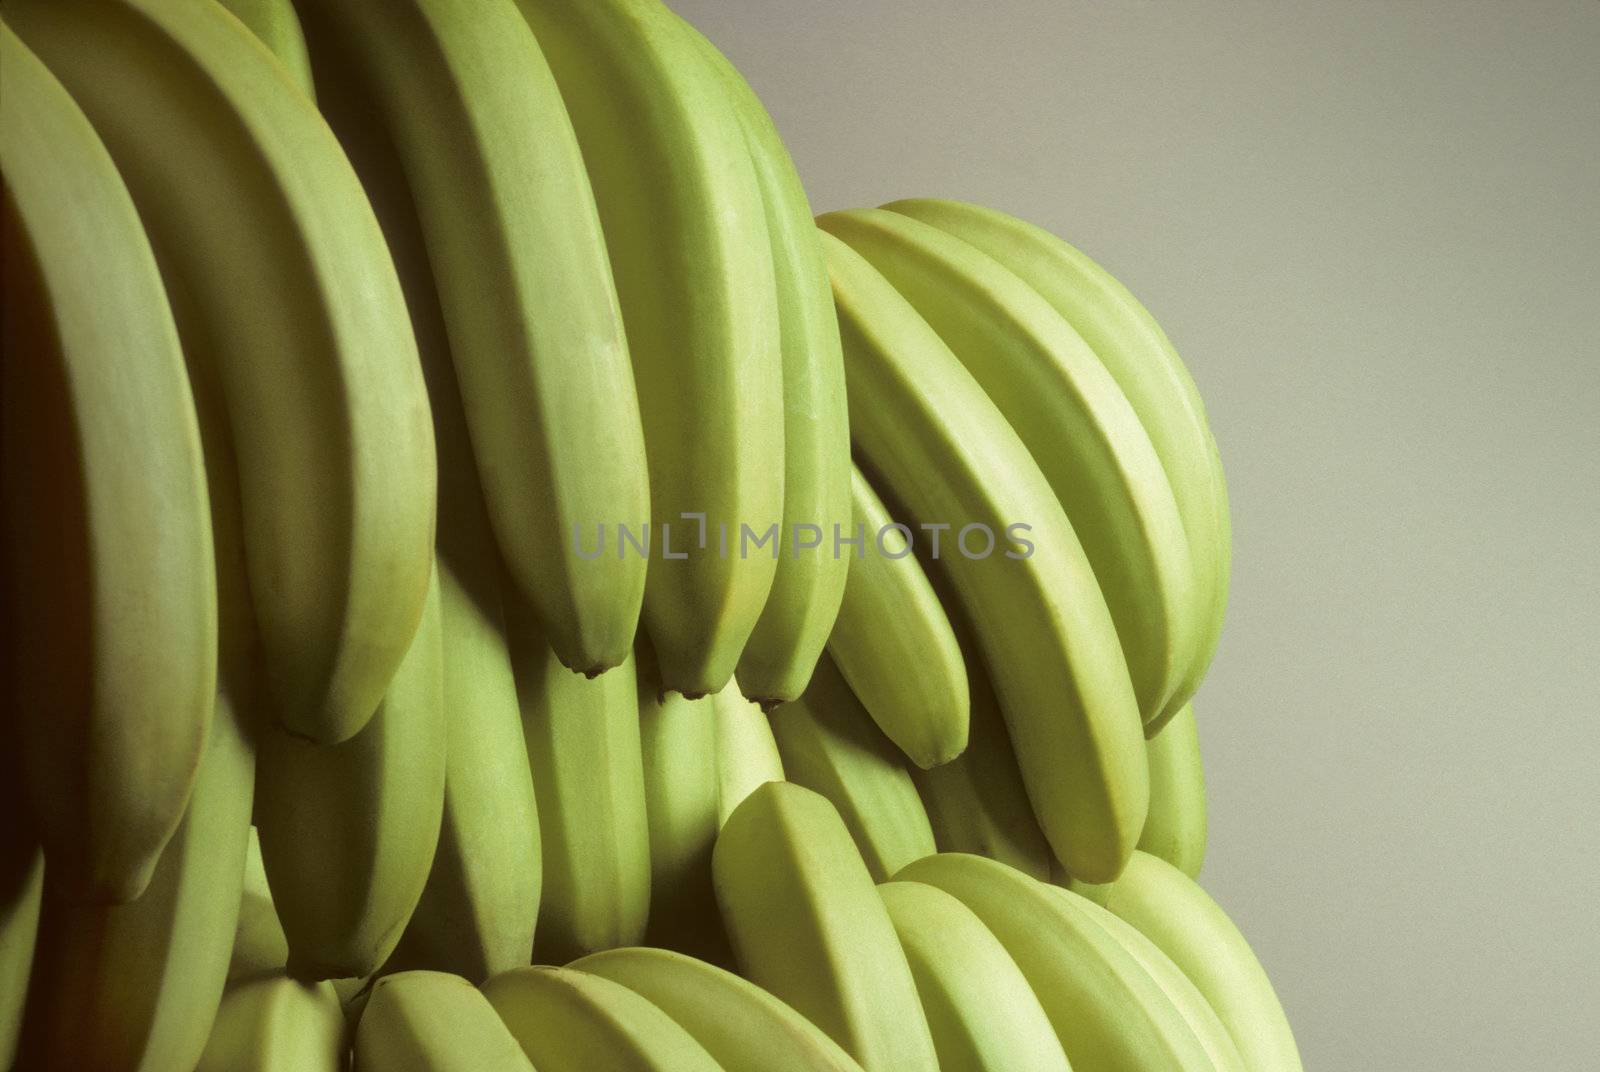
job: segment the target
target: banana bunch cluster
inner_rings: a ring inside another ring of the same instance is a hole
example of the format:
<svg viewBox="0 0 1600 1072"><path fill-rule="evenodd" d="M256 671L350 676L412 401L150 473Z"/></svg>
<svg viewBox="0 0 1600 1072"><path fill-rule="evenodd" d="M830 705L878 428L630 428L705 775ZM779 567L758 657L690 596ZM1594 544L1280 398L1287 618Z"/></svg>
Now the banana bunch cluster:
<svg viewBox="0 0 1600 1072"><path fill-rule="evenodd" d="M1301 1066L1273 989L1238 932L1195 882L1206 844L1204 787L1191 700L1216 650L1228 588L1229 520L1222 470L1195 385L1152 316L1101 267L1050 233L977 205L920 199L815 218L770 116L727 58L658 0L0 0L0 581L4 615L0 862L0 1065L32 1070L315 1070L386 1069L1287 1072Z"/></svg>

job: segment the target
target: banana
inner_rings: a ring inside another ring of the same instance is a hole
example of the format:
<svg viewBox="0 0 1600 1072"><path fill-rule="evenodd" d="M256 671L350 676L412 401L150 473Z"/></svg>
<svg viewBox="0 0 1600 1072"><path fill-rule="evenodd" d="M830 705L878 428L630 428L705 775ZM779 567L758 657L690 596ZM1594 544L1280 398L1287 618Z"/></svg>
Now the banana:
<svg viewBox="0 0 1600 1072"><path fill-rule="evenodd" d="M718 828L724 825L735 808L755 789L766 782L784 780L782 761L767 717L760 707L743 696L735 682L712 696L712 712L716 727L715 733L716 763L718 782Z"/></svg>
<svg viewBox="0 0 1600 1072"><path fill-rule="evenodd" d="M1184 972L1213 1008L1236 1043L1247 1072L1299 1072L1302 1065L1293 1035L1270 981L1243 936L1218 905L1184 873L1156 857L1138 851L1121 877L1106 889L1105 907L1146 936Z"/></svg>
<svg viewBox="0 0 1600 1072"><path fill-rule="evenodd" d="M643 937L650 905L651 854L646 805L635 661L631 656L619 667L591 680L565 669L545 641L529 609L513 599L507 607L510 645L530 766L536 795L542 849L543 886L533 954L541 962L561 962L598 949L638 943Z"/></svg>
<svg viewBox="0 0 1600 1072"><path fill-rule="evenodd" d="M1080 877L1105 880L1118 874L1138 837L1148 804L1148 773L1137 705L1114 626L1099 587L1061 505L1017 434L941 339L884 277L843 242L823 234L844 342L853 443L863 468L903 516L926 525L986 525L998 541L995 553L977 559L955 552L938 557L937 566L969 622L991 674L1035 815L1055 854Z"/></svg>
<svg viewBox="0 0 1600 1072"><path fill-rule="evenodd" d="M281 975L248 982L230 991L222 1003L208 1042L198 1064L163 1066L174 1068L195 1068L195 1072L341 1072L346 1066L346 1026L337 997L330 982L304 983Z"/></svg>
<svg viewBox="0 0 1600 1072"><path fill-rule="evenodd" d="M941 854L915 862L897 875L895 879L928 883L956 897L979 917L1015 960L1042 1005L1074 1069L1080 1072L1137 1072L1159 1069L1169 1072L1210 1072L1215 1066L1177 1007L1134 957L1088 914L1082 897L1042 884L996 861L962 854Z"/></svg>
<svg viewBox="0 0 1600 1072"><path fill-rule="evenodd" d="M19 1068L142 1070L148 1072L193 1068L200 1056L224 990L241 901L253 792L255 754L246 727L258 720L260 704L250 705L247 694L220 692L205 752L184 818L164 850L146 890L136 901L114 905L78 904L59 897L48 870Z"/></svg>
<svg viewBox="0 0 1600 1072"><path fill-rule="evenodd" d="M8 753L0 758L0 812L11 818L0 830L0 1068L14 1069L41 911L44 869L43 856L30 824L22 818L21 779L15 768L14 754Z"/></svg>
<svg viewBox="0 0 1600 1072"><path fill-rule="evenodd" d="M303 31L292 0L220 0L221 4L244 24L280 62L289 72L296 86L309 96L314 96L313 79Z"/></svg>
<svg viewBox="0 0 1600 1072"><path fill-rule="evenodd" d="M407 971L380 977L374 984L354 1036L355 1072L533 1072L533 1066L492 1006L474 986L458 976L434 971Z"/></svg>
<svg viewBox="0 0 1600 1072"><path fill-rule="evenodd" d="M335 114L334 129L345 141L382 137L391 147L395 173L357 166L367 184L402 183L424 241L490 523L516 588L534 607L549 642L565 665L592 675L620 664L633 641L645 585L646 557L605 552L605 531L624 524L636 532L649 516L649 491L643 435L628 348L594 198L566 107L533 34L511 0L463 3L458 0L306 0L302 5L322 102Z"/></svg>
<svg viewBox="0 0 1600 1072"><path fill-rule="evenodd" d="M440 585L435 574L413 642L379 709L355 737L338 745L317 745L273 725L263 735L255 819L272 896L289 945L288 973L300 979L329 979L370 975L392 953L421 896L434 858L444 801L446 731L443 704Z"/></svg>
<svg viewBox="0 0 1600 1072"><path fill-rule="evenodd" d="M788 780L821 794L836 807L875 881L882 881L908 863L936 851L934 836L928 817L899 753L872 722L830 659L824 657L803 697L775 709L769 717Z"/></svg>
<svg viewBox="0 0 1600 1072"><path fill-rule="evenodd" d="M1144 722L1160 716L1191 662L1200 627L1191 556L1173 492L1149 437L1120 387L1069 323L1027 284L981 250L930 225L883 209L824 214L817 223L849 244L882 272L940 335L1015 428L1062 503L1096 575L1117 630Z"/></svg>
<svg viewBox="0 0 1600 1072"><path fill-rule="evenodd" d="M662 689L653 651L642 640L636 649L639 715L651 863L649 922L645 938L648 944L687 951L702 956L720 954L725 942L716 912L710 873L711 852L720 826L714 697L692 700Z"/></svg>
<svg viewBox="0 0 1600 1072"><path fill-rule="evenodd" d="M714 883L724 922L743 975L793 1007L832 1037L869 1072L935 1072L938 1062L910 970L887 913L850 834L835 808L823 797L800 786L775 781L759 787L738 806L722 830L713 854Z"/></svg>
<svg viewBox="0 0 1600 1072"><path fill-rule="evenodd" d="M570 968L526 967L496 975L485 984L482 991L538 1070L551 1072L721 1072L719 1065L688 1032L643 996L616 982Z"/></svg>
<svg viewBox="0 0 1600 1072"><path fill-rule="evenodd" d="M658 0L518 0L561 88L592 182L626 326L644 429L651 499L650 555L642 615L669 688L693 696L717 692L728 682L766 601L778 562L758 546L742 554L743 526L757 539L784 520L784 411L776 284L761 189L729 92L681 22Z"/></svg>
<svg viewBox="0 0 1600 1072"><path fill-rule="evenodd" d="M973 244L1012 270L1066 318L1117 381L1146 430L1170 482L1190 548L1196 579L1194 591L1202 622L1192 662L1156 725L1176 714L1202 681L1220 638L1229 587L1231 530L1225 481L1219 455L1195 383L1157 322L1127 289L1090 258L1049 232L997 211L953 201L918 199L892 202L885 208L938 227Z"/></svg>
<svg viewBox="0 0 1600 1072"><path fill-rule="evenodd" d="M823 650L845 591L849 564L829 541L851 525L849 437L841 347L826 271L804 187L774 123L753 90L726 57L692 27L687 27L723 80L748 144L764 206L776 281L782 374L784 458L782 541L775 577L765 606L738 662L737 675L742 691L767 706L799 697ZM808 525L819 545L807 551L796 550L795 534Z"/></svg>
<svg viewBox="0 0 1600 1072"><path fill-rule="evenodd" d="M89 900L127 902L143 892L185 809L213 714L218 670L216 563L197 417L171 310L135 206L105 147L64 87L9 27L0 24L0 158L4 315L0 341L0 468L0 574L10 658L7 700L13 707L26 800L50 863L53 889Z"/></svg>
<svg viewBox="0 0 1600 1072"><path fill-rule="evenodd" d="M883 883L878 888L909 962L931 1030L942 1072L1070 1072L1069 1063L1048 1017L1011 956L974 913L949 893L923 883L899 881Z"/></svg>
<svg viewBox="0 0 1600 1072"><path fill-rule="evenodd" d="M425 390L393 265L358 179L313 104L239 21L208 0L112 0L102 3L9 0L5 17L61 79L104 139L149 233L191 365L218 381L236 461L245 553L268 685L279 721L298 734L324 742L346 741L375 711L417 628L430 581L435 497L433 444Z"/></svg>
<svg viewBox="0 0 1600 1072"><path fill-rule="evenodd" d="M688 1031L727 1072L861 1072L861 1066L819 1028L773 995L734 973L677 952L654 948L632 947L604 951L574 962L570 967L617 982L648 999Z"/></svg>
<svg viewBox="0 0 1600 1072"><path fill-rule="evenodd" d="M242 886L241 903L226 981L230 987L240 981L283 972L288 960L287 940L273 904L260 849L258 832L251 826Z"/></svg>
<svg viewBox="0 0 1600 1072"><path fill-rule="evenodd" d="M920 768L929 769L951 761L967 747L970 703L965 662L945 611L913 551L913 545L859 469L852 467L852 498L856 532L867 544L851 561L845 595L828 641L828 653L854 694L885 735Z"/></svg>
<svg viewBox="0 0 1600 1072"><path fill-rule="evenodd" d="M1207 839L1207 804L1202 761L1192 705L1186 704L1147 744L1151 784L1150 811L1138 844L1139 850L1160 857L1192 878L1198 877L1203 863Z"/></svg>

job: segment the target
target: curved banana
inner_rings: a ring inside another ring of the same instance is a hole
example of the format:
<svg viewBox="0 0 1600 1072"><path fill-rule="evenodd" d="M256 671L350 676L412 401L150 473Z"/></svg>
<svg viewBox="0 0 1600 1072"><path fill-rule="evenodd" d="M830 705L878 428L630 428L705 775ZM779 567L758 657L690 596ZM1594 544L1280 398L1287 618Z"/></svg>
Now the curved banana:
<svg viewBox="0 0 1600 1072"><path fill-rule="evenodd" d="M1154 722L1178 688L1192 660L1200 625L1193 565L1181 518L1161 461L1127 397L1087 344L1039 294L997 261L965 241L912 218L882 209L824 214L817 223L847 243L881 271L946 342L1017 431L1059 498L1092 566L1116 626L1144 722Z"/></svg>
<svg viewBox="0 0 1600 1072"><path fill-rule="evenodd" d="M534 1072L533 1067L517 1041L482 994L464 978L442 972L416 970L382 976L374 983L354 1035L354 1072Z"/></svg>
<svg viewBox="0 0 1600 1072"><path fill-rule="evenodd" d="M540 827L543 886L533 954L542 962L560 962L597 950L641 941L650 907L651 863L635 664L632 655L620 666L591 680L564 667L544 640L528 608L513 600L507 607L511 651Z"/></svg>
<svg viewBox="0 0 1600 1072"><path fill-rule="evenodd" d="M227 977L228 986L245 980L283 972L288 961L287 940L273 904L265 870L261 857L258 831L252 826L250 830L242 887L241 904L234 937Z"/></svg>
<svg viewBox="0 0 1600 1072"><path fill-rule="evenodd" d="M634 1072L722 1072L716 1062L688 1032L644 997L619 983L570 968L526 967L496 975L485 984L482 991L539 1072L593 1072L600 1069Z"/></svg>
<svg viewBox="0 0 1600 1072"><path fill-rule="evenodd" d="M886 911L849 832L833 806L824 797L797 785L774 781L757 788L735 809L720 835L712 858L715 889L727 932L743 974L822 1028L869 1072L936 1072L939 1065L911 973Z"/></svg>
<svg viewBox="0 0 1600 1072"><path fill-rule="evenodd" d="M310 63L302 28L292 0L220 0L221 4L241 21L288 70L296 86L310 97L315 93Z"/></svg>
<svg viewBox="0 0 1600 1072"><path fill-rule="evenodd" d="M862 1072L860 1065L823 1031L778 998L736 974L682 953L657 948L633 947L602 951L574 962L570 967L622 984L655 1004L694 1037L726 1072Z"/></svg>
<svg viewBox="0 0 1600 1072"><path fill-rule="evenodd" d="M788 780L821 794L836 807L875 881L883 881L907 863L936 851L933 829L901 756L872 722L829 657L824 657L803 697L772 710L770 721Z"/></svg>
<svg viewBox="0 0 1600 1072"><path fill-rule="evenodd" d="M853 441L863 468L908 517L925 525L986 526L998 544L987 558L946 552L936 560L977 640L997 692L1033 810L1056 855L1078 876L1105 880L1119 873L1142 828L1148 803L1148 775L1139 712L1114 626L1099 587L1061 505L1015 431L938 335L880 273L839 239L823 234L844 342Z"/></svg>
<svg viewBox="0 0 1600 1072"><path fill-rule="evenodd" d="M1138 1072L1155 1068L1170 1072L1214 1072L1209 1055L1171 999L1132 955L1088 914L1079 895L1042 884L996 861L962 854L941 854L913 863L895 878L926 883L948 892L972 910L1011 954L1043 1006L1073 1067L1088 1072Z"/></svg>
<svg viewBox="0 0 1600 1072"><path fill-rule="evenodd" d="M891 881L877 887L908 959L933 1037L942 1072L1070 1072L1067 1057L1042 1006L1010 954L970 909L945 891L919 882Z"/></svg>
<svg viewBox="0 0 1600 1072"><path fill-rule="evenodd" d="M1147 741L1151 786L1149 814L1138 844L1139 850L1160 857L1192 878L1198 877L1203 863L1207 840L1207 803L1202 760L1192 705L1186 703L1172 719Z"/></svg>
<svg viewBox="0 0 1600 1072"><path fill-rule="evenodd" d="M231 991L223 1001L199 1064L163 1066L193 1068L197 1072L342 1072L346 1067L346 1023L331 982L304 983L281 975L245 983Z"/></svg>
<svg viewBox="0 0 1600 1072"><path fill-rule="evenodd" d="M866 542L863 550L849 561L848 584L828 644L828 654L873 721L917 767L929 769L951 761L967 747L970 703L965 661L945 611L913 551L913 545L860 470L852 466L851 492L857 534Z"/></svg>
<svg viewBox="0 0 1600 1072"><path fill-rule="evenodd" d="M782 761L767 716L758 705L744 697L735 682L712 696L712 712L716 727L715 740L718 787L718 830L736 808L754 789L767 782L784 780Z"/></svg>
<svg viewBox="0 0 1600 1072"><path fill-rule="evenodd" d="M420 898L435 855L444 801L446 729L443 701L440 586L436 573L413 642L379 709L356 737L337 745L315 745L273 725L263 734L255 816L266 873L289 947L288 972L299 979L330 979L370 975L393 951Z"/></svg>
<svg viewBox="0 0 1600 1072"><path fill-rule="evenodd" d="M938 227L982 249L1027 282L1070 323L1118 382L1147 432L1169 480L1188 540L1196 578L1194 592L1202 622L1192 662L1157 724L1171 717L1193 694L1206 672L1220 637L1229 586L1231 529L1226 488L1220 459L1197 387L1164 332L1137 299L1099 264L1051 233L995 210L953 201L917 199L894 202L883 207Z"/></svg>
<svg viewBox="0 0 1600 1072"><path fill-rule="evenodd" d="M44 868L42 854L31 826L23 817L20 773L16 770L15 755L9 751L0 758L0 812L12 818L0 830L0 1068L14 1069L36 942L42 902Z"/></svg>
<svg viewBox="0 0 1600 1072"><path fill-rule="evenodd" d="M763 201L776 281L782 374L784 460L783 485L784 500L776 572L765 606L739 660L736 672L742 691L765 706L797 698L803 692L826 643L845 590L849 564L832 542L837 533L848 539L851 524L849 434L840 339L824 263L803 184L771 118L750 86L723 54L692 27L688 27L723 80L745 136ZM818 546L800 551L796 537L803 527Z"/></svg>
<svg viewBox="0 0 1600 1072"><path fill-rule="evenodd" d="M636 633L648 562L643 556L607 552L605 533L623 525L637 532L651 510L644 442L627 343L594 198L566 107L534 36L512 0L304 0L303 12L323 105L343 140L384 139L397 172L363 168L360 150L351 153L366 183L399 183L423 237L487 512L510 578L535 610L550 644L564 664L591 675L622 663Z"/></svg>
<svg viewBox="0 0 1600 1072"><path fill-rule="evenodd" d="M1136 852L1123 875L1106 889L1105 907L1144 934L1184 972L1210 1004L1235 1040L1247 1072L1299 1072L1302 1065L1293 1035L1270 981L1242 934L1210 896L1182 872L1154 856Z"/></svg>
<svg viewBox="0 0 1600 1072"><path fill-rule="evenodd" d="M767 600L778 562L759 547L743 553L743 526L758 538L783 521L783 390L776 289L771 247L756 171L726 87L682 23L659 0L518 0L561 88L586 163L608 246L634 367L648 460L651 507L650 554L642 615L669 688L694 696L718 691L727 683Z"/></svg>
<svg viewBox="0 0 1600 1072"><path fill-rule="evenodd" d="M116 0L94 4L11 0L5 18L59 76L106 142L151 237L191 366L217 382L236 459L245 553L268 685L281 723L300 735L327 742L347 740L370 718L407 650L426 597L433 542L435 467L426 394L394 267L360 183L316 108L239 21L208 0Z"/></svg>
<svg viewBox="0 0 1600 1072"><path fill-rule="evenodd" d="M218 669L216 565L203 457L194 403L167 297L137 210L103 143L61 83L6 25L0 25L0 148L3 327L0 331L0 388L4 495L0 502L0 571L18 749L29 809L51 864L52 886L66 895L102 901L129 902L144 890L185 809L213 713Z"/></svg>

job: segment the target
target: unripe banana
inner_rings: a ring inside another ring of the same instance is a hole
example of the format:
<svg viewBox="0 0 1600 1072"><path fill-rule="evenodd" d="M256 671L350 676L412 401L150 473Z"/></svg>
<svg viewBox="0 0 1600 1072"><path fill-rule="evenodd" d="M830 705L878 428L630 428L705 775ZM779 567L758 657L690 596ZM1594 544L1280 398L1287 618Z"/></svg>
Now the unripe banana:
<svg viewBox="0 0 1600 1072"><path fill-rule="evenodd" d="M908 965L889 918L849 832L833 806L822 796L796 785L772 781L755 790L738 806L720 833L713 857L713 875L724 922L743 974L822 1028L869 1072L936 1072L938 1061Z"/></svg>
<svg viewBox="0 0 1600 1072"><path fill-rule="evenodd" d="M698 1041L726 1072L861 1072L861 1066L823 1031L778 998L736 974L681 953L655 948L633 947L604 951L575 962L570 967L617 982L648 999L682 1026Z"/></svg>
<svg viewBox="0 0 1600 1072"><path fill-rule="evenodd" d="M539 1072L722 1072L717 1063L688 1032L648 1000L619 983L568 968L527 967L500 974L486 982L483 992Z"/></svg>
<svg viewBox="0 0 1600 1072"><path fill-rule="evenodd" d="M292 0L220 0L222 6L236 16L288 70L296 86L309 96L314 96L313 80L303 32Z"/></svg>
<svg viewBox="0 0 1600 1072"><path fill-rule="evenodd" d="M343 1072L346 1066L346 1024L336 995L330 982L304 983L281 975L248 982L230 991L224 999L195 1072Z"/></svg>
<svg viewBox="0 0 1600 1072"><path fill-rule="evenodd" d="M1150 809L1138 845L1139 850L1161 858L1193 878L1198 877L1203 863L1207 839L1207 803L1202 760L1192 705L1186 704L1157 734L1147 740L1151 785Z"/></svg>
<svg viewBox="0 0 1600 1072"><path fill-rule="evenodd" d="M64 87L8 27L0 24L0 252L4 315L0 331L0 588L6 593L0 613L10 653L6 701L13 714L26 797L59 894L101 901L130 901L143 891L185 809L212 716L218 673L216 564L196 409L162 279L133 201L102 141Z"/></svg>
<svg viewBox="0 0 1600 1072"><path fill-rule="evenodd" d="M433 971L406 971L380 977L374 984L354 1036L354 1072L533 1072L532 1065L495 1010L473 985L459 976Z"/></svg>
<svg viewBox="0 0 1600 1072"><path fill-rule="evenodd" d="M803 697L774 709L769 718L788 780L821 794L836 807L875 881L882 881L910 862L936 851L932 828L902 756L872 722L829 657L824 657Z"/></svg>
<svg viewBox="0 0 1600 1072"><path fill-rule="evenodd" d="M934 768L958 756L967 746L970 701L965 662L946 613L914 552L913 545L860 470L852 466L851 490L857 534L866 542L862 551L850 560L845 595L828 642L828 654L875 723L919 768Z"/></svg>
<svg viewBox="0 0 1600 1072"><path fill-rule="evenodd" d="M283 972L288 962L288 943L274 906L261 856L258 831L251 826L242 886L241 903L233 943L227 978L228 986L246 980Z"/></svg>
<svg viewBox="0 0 1600 1072"><path fill-rule="evenodd" d="M1012 957L976 915L953 896L937 888L917 882L892 881L878 887L910 965L938 1055L941 1072L1070 1072L1067 1059L1045 1012Z"/></svg>
<svg viewBox="0 0 1600 1072"><path fill-rule="evenodd" d="M518 0L561 88L592 181L626 327L643 421L651 500L650 560L642 613L669 688L692 695L715 693L727 683L767 600L777 563L769 554L740 552L743 525L758 537L783 518L783 386L774 267L759 182L729 92L681 21L657 0Z"/></svg>
<svg viewBox="0 0 1600 1072"><path fill-rule="evenodd" d="M718 827L723 826L735 808L755 789L766 782L784 780L782 761L767 716L758 705L744 697L735 682L712 696L713 715L716 725L715 743L718 784Z"/></svg>
<svg viewBox="0 0 1600 1072"><path fill-rule="evenodd" d="M0 755L0 812L12 820L0 827L0 1068L14 1069L37 936L43 890L44 860L31 825L23 817L20 773L16 769L14 753Z"/></svg>
<svg viewBox="0 0 1600 1072"><path fill-rule="evenodd" d="M55 71L100 133L131 193L171 295L192 379L213 378L223 401L237 468L247 566L267 680L279 720L299 734L325 742L349 739L375 711L416 630L427 591L433 541L435 469L426 395L394 267L359 182L324 121L287 72L239 21L208 0L114 0L98 3L10 0L6 19Z"/></svg>

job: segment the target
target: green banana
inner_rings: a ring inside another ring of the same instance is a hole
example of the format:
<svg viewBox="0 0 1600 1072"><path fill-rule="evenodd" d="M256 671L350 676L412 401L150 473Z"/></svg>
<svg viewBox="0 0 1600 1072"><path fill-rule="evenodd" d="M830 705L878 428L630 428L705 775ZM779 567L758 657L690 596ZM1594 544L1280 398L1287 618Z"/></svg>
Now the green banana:
<svg viewBox="0 0 1600 1072"><path fill-rule="evenodd" d="M757 788L737 807L722 830L713 854L713 877L722 916L743 975L787 1003L826 1032L870 1072L934 1072L939 1065L910 970L887 913L850 834L835 808L824 797L797 785L774 781Z"/></svg>
<svg viewBox="0 0 1600 1072"><path fill-rule="evenodd" d="M818 1027L770 993L734 973L677 952L655 948L632 947L604 951L575 962L569 967L617 982L648 999L688 1031L727 1072L861 1072L861 1066Z"/></svg>
<svg viewBox="0 0 1600 1072"><path fill-rule="evenodd" d="M727 683L765 605L778 562L759 548L742 554L742 526L758 538L783 520L783 377L772 253L757 175L727 89L684 26L659 0L518 0L560 86L586 162L608 247L632 357L647 450L651 499L650 561L642 614L668 688L693 696L717 692Z"/></svg>
<svg viewBox="0 0 1600 1072"><path fill-rule="evenodd" d="M222 1003L199 1064L163 1066L173 1068L194 1068L196 1072L343 1072L346 1066L346 1024L336 995L330 982L306 983L283 976L274 976L246 983L230 991Z"/></svg>
<svg viewBox="0 0 1600 1072"><path fill-rule="evenodd" d="M286 68L297 87L309 96L314 96L313 79L303 31L292 0L220 0L221 5L238 18Z"/></svg>
<svg viewBox="0 0 1600 1072"><path fill-rule="evenodd" d="M227 977L228 986L245 980L283 972L288 961L288 943L274 906L261 856L258 831L252 826L250 830L242 887L241 904L233 942Z"/></svg>
<svg viewBox="0 0 1600 1072"><path fill-rule="evenodd" d="M838 810L874 880L881 882L907 863L936 851L933 829L901 756L872 722L829 657L824 657L803 697L774 709L769 718L788 780L824 795Z"/></svg>
<svg viewBox="0 0 1600 1072"><path fill-rule="evenodd" d="M1148 773L1137 705L1114 626L1096 581L1061 505L1016 433L945 343L881 274L840 240L823 234L845 348L853 443L864 470L904 516L928 525L984 524L1005 544L989 557L944 554L937 563L988 664L1033 809L1054 853L1079 877L1106 880L1118 874L1142 829L1148 804Z"/></svg>
<svg viewBox="0 0 1600 1072"><path fill-rule="evenodd" d="M1082 897L1041 883L999 862L962 854L941 854L912 863L895 878L933 885L956 897L979 917L1015 960L1047 1014L1076 1072L1138 1072L1157 1068L1169 1072L1210 1072L1215 1068L1203 1046L1173 1002L1138 961L1089 914Z"/></svg>
<svg viewBox="0 0 1600 1072"><path fill-rule="evenodd" d="M1106 889L1105 907L1146 936L1183 971L1209 1003L1233 1037L1248 1072L1299 1072L1302 1066L1294 1037L1270 981L1242 934L1210 896L1181 871L1155 856L1136 852L1123 875Z"/></svg>
<svg viewBox="0 0 1600 1072"><path fill-rule="evenodd" d="M800 696L823 650L844 594L849 563L829 541L851 524L848 422L840 340L823 260L804 187L772 119L744 78L715 46L689 27L723 80L748 144L763 202L776 280L782 373L784 459L783 484L784 498L778 564L768 600L739 660L736 674L743 692L767 706ZM819 544L808 553L795 550L796 533L809 525Z"/></svg>
<svg viewBox="0 0 1600 1072"><path fill-rule="evenodd" d="M758 705L744 698L735 681L712 696L712 713L715 723L716 766L718 781L718 828L725 824L732 812L754 789L767 782L784 780L782 761L767 717Z"/></svg>
<svg viewBox="0 0 1600 1072"><path fill-rule="evenodd" d="M598 949L640 942L649 914L651 866L635 662L631 655L622 665L591 680L564 668L543 638L530 610L514 600L508 606L509 639L540 826L543 884L533 955L542 962L561 962Z"/></svg>
<svg viewBox="0 0 1600 1072"><path fill-rule="evenodd" d="M217 382L236 459L245 553L267 683L280 721L297 733L326 743L347 740L372 716L411 641L426 597L433 541L435 468L426 394L393 265L360 183L311 101L239 21L208 0L111 0L101 3L8 0L5 18L59 76L106 142L149 232L191 365Z"/></svg>
<svg viewBox="0 0 1600 1072"><path fill-rule="evenodd" d="M910 965L931 1030L942 1072L1070 1072L1067 1058L1042 1006L1009 953L972 911L950 894L920 882L892 881L878 887Z"/></svg>
<svg viewBox="0 0 1600 1072"><path fill-rule="evenodd" d="M850 563L845 595L828 641L828 654L874 722L919 768L934 768L959 756L967 746L970 702L965 662L945 611L913 551L913 545L860 470L852 467L851 491L857 532L868 544Z"/></svg>
<svg viewBox="0 0 1600 1072"><path fill-rule="evenodd" d="M1203 863L1207 839L1207 803L1202 760L1192 705L1186 704L1157 734L1146 741L1151 784L1149 813L1138 844L1139 850L1160 857L1192 878L1199 875Z"/></svg>
<svg viewBox="0 0 1600 1072"><path fill-rule="evenodd" d="M347 141L385 140L395 171L362 168L360 149L351 152L367 184L400 183L424 241L490 523L516 588L534 607L549 642L565 665L592 675L618 665L629 651L638 621L648 562L643 556L584 552L596 531L623 525L637 531L650 514L643 434L623 323L589 179L561 94L530 29L511 0L301 0L322 101L335 114L334 129Z"/></svg>
<svg viewBox="0 0 1600 1072"><path fill-rule="evenodd" d="M532 1064L491 1005L472 984L457 976L436 971L407 971L381 977L374 983L354 1036L354 1067L357 1072L534 1072Z"/></svg>
<svg viewBox="0 0 1600 1072"><path fill-rule="evenodd" d="M14 1069L41 913L44 869L43 856L30 824L22 818L21 779L10 751L0 757L0 812L13 818L0 829L0 1068Z"/></svg>
<svg viewBox="0 0 1600 1072"><path fill-rule="evenodd" d="M619 983L570 968L526 967L496 975L485 984L482 991L538 1070L551 1072L721 1072L720 1066L688 1032L644 997Z"/></svg>
<svg viewBox="0 0 1600 1072"><path fill-rule="evenodd" d="M356 737L336 745L317 745L273 725L263 735L255 817L266 873L289 947L288 973L298 978L327 979L366 976L375 971L393 951L420 898L435 855L444 801L446 729L443 702L440 584L435 573L413 643L378 710Z"/></svg>
<svg viewBox="0 0 1600 1072"><path fill-rule="evenodd" d="M199 428L172 313L135 205L102 142L65 88L7 25L0 25L0 149L3 327L0 331L0 462L0 585L11 660L8 685L28 806L51 865L51 885L61 893L97 901L130 902L145 889L191 793L213 711L218 669L216 564Z"/></svg>
<svg viewBox="0 0 1600 1072"><path fill-rule="evenodd" d="M1157 726L1176 713L1197 689L1215 652L1222 627L1229 587L1231 530L1226 487L1220 459L1197 388L1164 332L1135 297L1096 262L1049 232L995 210L953 201L918 199L892 202L884 208L936 226L977 246L1026 281L1072 325L1117 381L1147 432L1171 484L1189 545L1196 578L1194 594L1201 616L1199 641L1180 688L1169 700Z"/></svg>
<svg viewBox="0 0 1600 1072"><path fill-rule="evenodd" d="M1114 621L1144 721L1155 721L1179 687L1190 665L1200 628L1193 563L1173 492L1149 437L1120 387L1070 324L1027 284L975 246L918 220L883 209L824 214L817 223L850 245L884 274L940 335L1015 428L1059 498L1091 564Z"/></svg>

